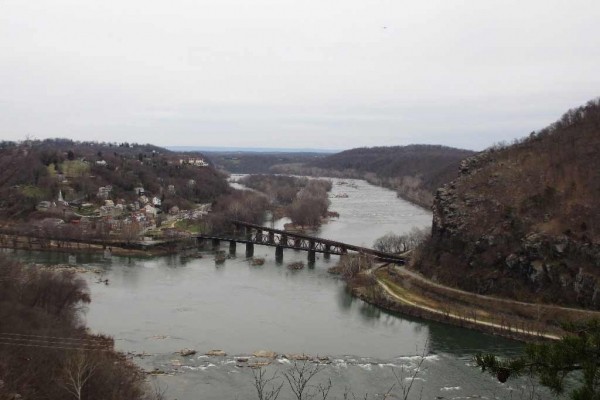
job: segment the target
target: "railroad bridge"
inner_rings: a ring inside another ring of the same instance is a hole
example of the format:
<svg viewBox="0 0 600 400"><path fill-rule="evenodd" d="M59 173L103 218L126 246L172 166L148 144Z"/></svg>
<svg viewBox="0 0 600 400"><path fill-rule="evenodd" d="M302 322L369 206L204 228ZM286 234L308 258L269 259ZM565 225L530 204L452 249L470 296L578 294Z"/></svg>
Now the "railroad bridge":
<svg viewBox="0 0 600 400"><path fill-rule="evenodd" d="M254 253L254 245L262 245L275 247L276 260L283 260L283 249L290 249L308 251L308 262L315 262L316 253L323 253L326 259L332 254L337 255L343 255L352 252L374 256L380 260L404 265L406 258L400 255L385 253L372 249L321 238L261 226L241 221L231 221L235 229L233 234L229 236L223 235L207 235L201 234L192 236L199 242L210 240L215 247L219 245L221 241L228 241L230 245L230 252L235 253L237 243L246 244L246 257L252 257Z"/></svg>

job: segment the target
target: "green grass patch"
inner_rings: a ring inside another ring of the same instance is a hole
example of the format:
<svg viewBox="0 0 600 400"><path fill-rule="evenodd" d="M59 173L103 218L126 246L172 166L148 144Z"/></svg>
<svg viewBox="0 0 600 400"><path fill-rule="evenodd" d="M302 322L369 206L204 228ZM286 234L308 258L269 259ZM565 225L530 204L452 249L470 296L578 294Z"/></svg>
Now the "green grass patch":
<svg viewBox="0 0 600 400"><path fill-rule="evenodd" d="M175 227L181 230L184 230L192 234L200 234L204 232L204 224L201 222L194 221L188 220L181 220L176 222Z"/></svg>
<svg viewBox="0 0 600 400"><path fill-rule="evenodd" d="M89 164L83 161L79 160L68 160L63 162L60 166L60 168L66 176L71 177L76 177L83 176L89 173L90 168Z"/></svg>
<svg viewBox="0 0 600 400"><path fill-rule="evenodd" d="M42 199L46 197L47 197L47 195L46 191L36 186L31 185L27 185L20 188L21 193L26 197L34 199Z"/></svg>

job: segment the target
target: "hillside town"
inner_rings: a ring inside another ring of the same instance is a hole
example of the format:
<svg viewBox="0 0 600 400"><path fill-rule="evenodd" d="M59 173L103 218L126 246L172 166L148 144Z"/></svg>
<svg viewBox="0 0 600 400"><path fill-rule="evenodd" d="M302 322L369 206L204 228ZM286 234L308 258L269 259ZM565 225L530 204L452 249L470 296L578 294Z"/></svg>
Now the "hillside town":
<svg viewBox="0 0 600 400"><path fill-rule="evenodd" d="M184 235L183 230L177 231L176 226L178 222L186 226L192 221L200 221L210 211L212 201L229 190L223 175L214 170L205 158L196 154L176 154L160 148L128 144L116 146L97 143L83 143L67 142L68 151L60 140L39 142L2 143L3 158L10 162L7 170L14 183L2 186L2 193L0 226L5 230L74 238L116 239L134 241L144 236Z"/></svg>

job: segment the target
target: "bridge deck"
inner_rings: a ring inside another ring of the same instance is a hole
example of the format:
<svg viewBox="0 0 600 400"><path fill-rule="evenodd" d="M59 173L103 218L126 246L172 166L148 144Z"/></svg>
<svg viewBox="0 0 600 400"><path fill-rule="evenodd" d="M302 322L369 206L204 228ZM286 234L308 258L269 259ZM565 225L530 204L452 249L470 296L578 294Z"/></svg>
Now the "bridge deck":
<svg viewBox="0 0 600 400"><path fill-rule="evenodd" d="M238 243L254 244L308 251L318 253L342 255L352 251L362 254L366 254L371 255L383 260L399 263L404 263L405 257L399 255L386 253L368 248L322 238L266 227L241 221L231 221L238 228L244 228L248 231L248 235L238 236L198 235L193 236L200 239L231 241Z"/></svg>

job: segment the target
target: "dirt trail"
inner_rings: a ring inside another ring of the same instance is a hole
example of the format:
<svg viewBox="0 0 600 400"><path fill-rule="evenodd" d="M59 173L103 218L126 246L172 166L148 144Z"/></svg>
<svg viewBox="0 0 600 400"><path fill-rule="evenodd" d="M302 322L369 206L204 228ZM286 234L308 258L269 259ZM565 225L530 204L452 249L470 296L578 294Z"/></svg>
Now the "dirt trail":
<svg viewBox="0 0 600 400"><path fill-rule="evenodd" d="M415 272L403 267L397 271L401 274L407 275L414 279L418 280L429 286L440 288L446 291L479 299L488 300L500 303L517 305L535 308L540 308L552 310L559 310L589 315L591 317L600 318L600 312L560 306L534 303L530 303L513 300L491 296L482 295L442 285L438 283L434 282ZM377 269L384 267L385 265L378 268Z"/></svg>
<svg viewBox="0 0 600 400"><path fill-rule="evenodd" d="M490 322L478 320L473 318L460 316L459 315L448 312L441 311L434 308L422 305L419 304L406 299L398 295L385 283L376 277L376 280L379 286L390 296L396 300L404 304L434 313L459 320L466 320L474 324L500 329L505 329L504 326ZM539 332L535 332L533 336L541 337L553 340L560 340L559 336ZM516 327L512 329L521 334L531 336L531 332L520 329Z"/></svg>

